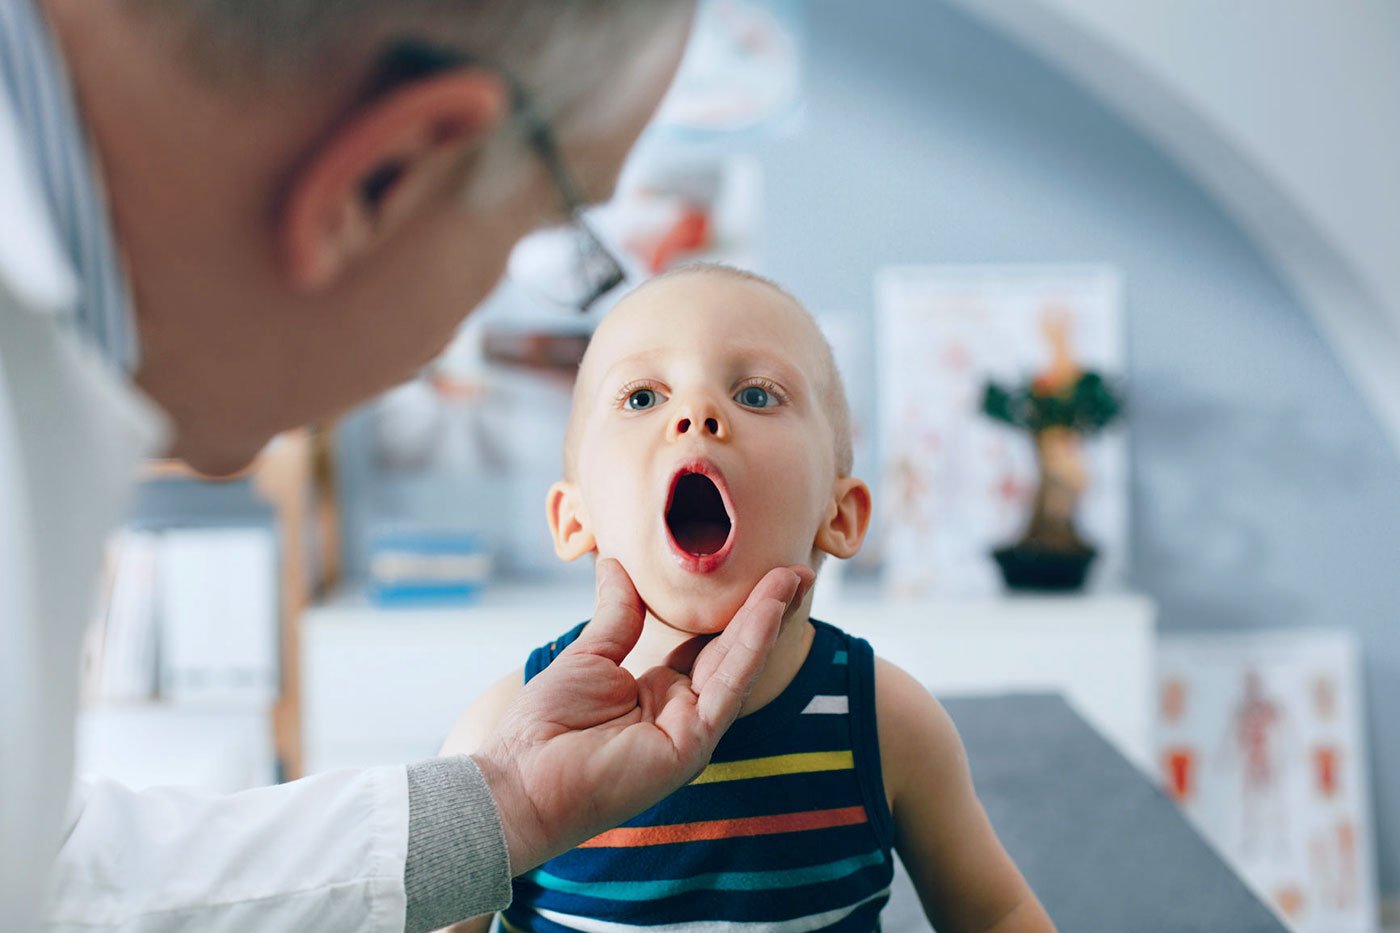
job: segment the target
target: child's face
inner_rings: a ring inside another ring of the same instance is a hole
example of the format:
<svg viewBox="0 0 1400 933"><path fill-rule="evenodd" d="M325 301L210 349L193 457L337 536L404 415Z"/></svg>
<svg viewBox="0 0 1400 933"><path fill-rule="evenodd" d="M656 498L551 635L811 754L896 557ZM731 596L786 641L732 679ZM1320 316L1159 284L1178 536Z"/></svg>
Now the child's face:
<svg viewBox="0 0 1400 933"><path fill-rule="evenodd" d="M579 375L573 481L556 485L549 503L559 554L569 558L593 550L621 561L654 616L681 630L703 634L724 628L762 574L779 565L811 564L817 549L839 552L846 545L830 546L821 531L832 519L843 483L837 476L834 431L824 396L831 374L821 337L806 314L767 285L715 274L689 274L657 282L619 305L598 330Z"/></svg>

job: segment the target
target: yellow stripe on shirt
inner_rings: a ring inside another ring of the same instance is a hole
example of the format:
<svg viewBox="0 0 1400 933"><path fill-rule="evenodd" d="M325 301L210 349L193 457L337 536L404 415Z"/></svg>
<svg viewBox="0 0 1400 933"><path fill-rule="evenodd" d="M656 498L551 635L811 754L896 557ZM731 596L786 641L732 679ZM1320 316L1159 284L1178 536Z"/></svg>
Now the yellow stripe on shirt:
<svg viewBox="0 0 1400 933"><path fill-rule="evenodd" d="M852 751L809 752L717 763L712 763L690 783L701 784L751 779L771 776L826 771L849 770L854 767Z"/></svg>

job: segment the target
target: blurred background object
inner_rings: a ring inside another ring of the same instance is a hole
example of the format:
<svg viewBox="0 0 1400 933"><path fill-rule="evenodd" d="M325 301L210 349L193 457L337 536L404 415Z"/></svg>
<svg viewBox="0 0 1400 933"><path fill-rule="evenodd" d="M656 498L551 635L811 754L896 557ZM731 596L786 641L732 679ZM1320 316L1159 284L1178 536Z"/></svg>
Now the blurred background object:
<svg viewBox="0 0 1400 933"><path fill-rule="evenodd" d="M1043 527L1049 518L1042 500L1047 452L1064 481L1078 486L1073 495L1055 506L1067 522L1077 508L1079 522L1102 555L1093 586L1103 590L1123 588L1128 564L1128 468L1126 435L1114 432L1088 440L1081 459L1076 442L1066 450L1030 442L984 412L988 385L1012 384L1034 373L1054 373L1057 366L1076 370L1061 377L1077 383L1079 364L1119 377L1125 371L1121 285L1117 271L1102 267L982 265L960 267L916 266L880 269L877 279L878 366L883 466L883 561L886 583L900 595L988 595L1002 592L1006 569L1001 546L1028 532L1038 535L1023 560L1041 559L1039 565L1019 569L1045 572L1051 544L1071 565L1071 576L1082 586L1093 552L1062 529L1057 540ZM1042 441L1049 438L1031 411L1006 412L1012 423ZM1045 585L1039 589L1078 589Z"/></svg>
<svg viewBox="0 0 1400 933"><path fill-rule="evenodd" d="M1304 631L1164 636L1159 649L1160 718L1158 758L1167 790L1204 834L1301 930L1372 930L1377 912L1374 840L1357 643L1352 634L1337 630Z"/></svg>
<svg viewBox="0 0 1400 933"><path fill-rule="evenodd" d="M989 382L983 393L982 413L1030 434L1035 449L1037 470L1036 488L1025 532L1016 543L993 551L1009 589L1073 590L1081 588L1098 548L1084 540L1077 529L1075 512L1090 480L1085 468L1082 437L1096 434L1118 418L1124 401L1100 372L1080 368L1072 342L1072 308L1050 304L1041 311L1041 328L1050 352L1050 365L1023 386L1010 389L995 381Z"/></svg>
<svg viewBox="0 0 1400 933"><path fill-rule="evenodd" d="M126 528L108 544L102 591L84 647L77 771L103 774L135 786L169 783L210 786L227 792L302 775L299 617L338 560L336 542L323 536L318 518L314 439L307 430L277 437L246 470L232 477L210 482L172 460L151 463Z"/></svg>

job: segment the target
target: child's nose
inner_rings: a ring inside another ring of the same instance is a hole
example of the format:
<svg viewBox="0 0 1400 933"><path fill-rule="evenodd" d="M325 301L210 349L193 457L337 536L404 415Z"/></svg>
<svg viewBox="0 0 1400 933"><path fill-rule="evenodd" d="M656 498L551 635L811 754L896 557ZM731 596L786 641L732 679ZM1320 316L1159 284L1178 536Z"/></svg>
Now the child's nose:
<svg viewBox="0 0 1400 933"><path fill-rule="evenodd" d="M698 404L685 407L671 423L670 440L676 440L682 437L694 435L725 441L729 435L722 413L707 404Z"/></svg>

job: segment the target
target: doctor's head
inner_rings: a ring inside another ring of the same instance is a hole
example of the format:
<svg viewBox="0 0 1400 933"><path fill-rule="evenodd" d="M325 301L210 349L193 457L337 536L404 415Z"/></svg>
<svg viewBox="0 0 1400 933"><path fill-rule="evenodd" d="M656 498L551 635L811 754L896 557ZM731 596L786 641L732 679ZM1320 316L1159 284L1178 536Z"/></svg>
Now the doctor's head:
<svg viewBox="0 0 1400 933"><path fill-rule="evenodd" d="M175 454L215 473L240 467L278 430L329 416L412 375L445 345L462 319L496 285L516 240L535 229L567 220L572 206L608 198L623 161L673 76L689 31L694 0L137 0L95 5L84 0L42 0L69 66L83 118L96 150L132 288L142 352L136 380L175 420Z"/></svg>

